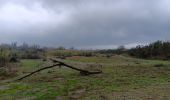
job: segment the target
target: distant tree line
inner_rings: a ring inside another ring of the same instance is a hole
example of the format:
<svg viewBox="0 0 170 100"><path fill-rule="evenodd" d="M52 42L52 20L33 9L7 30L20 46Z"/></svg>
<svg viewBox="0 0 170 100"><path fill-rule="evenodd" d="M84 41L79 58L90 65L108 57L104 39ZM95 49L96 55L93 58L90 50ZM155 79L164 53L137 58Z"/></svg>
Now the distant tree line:
<svg viewBox="0 0 170 100"><path fill-rule="evenodd" d="M65 58L65 57L78 56L84 56L88 57L96 55L94 53L94 51L90 50L78 50L74 49L74 47L69 48L71 49L66 49L66 48L61 46L59 47L54 48L46 47L41 47L38 45L29 45L26 43L20 44L22 45L17 45L17 44L15 41L14 43L8 44L0 44L0 67L4 66L9 63L12 62L16 62L20 60L18 59L41 59L41 58L45 60L46 56L51 56Z"/></svg>
<svg viewBox="0 0 170 100"><path fill-rule="evenodd" d="M61 49L57 48L55 49L48 49L47 52L48 57L49 56L62 57L60 58L64 57L63 58L67 57L76 56L83 56L88 57L95 56L95 52L91 50L80 50L66 49Z"/></svg>
<svg viewBox="0 0 170 100"><path fill-rule="evenodd" d="M145 46L140 46L140 45L136 47L129 50L128 49L128 54L135 57L141 58L156 59L160 59L169 60L170 58L170 42L168 41L165 42L161 41L157 41L155 42Z"/></svg>
<svg viewBox="0 0 170 100"><path fill-rule="evenodd" d="M99 54L103 54L109 57L113 54L128 54L131 56L139 58L152 59L162 59L169 60L170 58L170 42L168 41L157 41L155 42L144 46L140 45L135 47L136 48L127 49L123 46L120 46L116 49L97 50L75 50L74 47L67 49L63 47L53 48L49 48L43 47L43 48L38 45L29 45L26 43L21 44L23 45L17 45L17 43L7 44L1 44L0 47L0 67L3 66L4 66L9 62L16 62L18 58L19 59L38 59L43 58L47 56L65 57L76 56L84 56L88 57L95 56Z"/></svg>
<svg viewBox="0 0 170 100"><path fill-rule="evenodd" d="M41 47L37 45L33 45L29 46L28 44L24 43L22 45L18 46L17 43L14 43L10 44L1 44L0 47L0 67L4 66L10 62L17 62L19 58L20 59L38 59L42 57L42 55L43 57L45 53L45 49L43 48L39 48Z"/></svg>
<svg viewBox="0 0 170 100"><path fill-rule="evenodd" d="M170 42L168 41L157 41L148 45L142 46L143 45L139 45L133 48L129 49L124 48L124 46L121 46L116 49L110 49L102 50L98 50L97 53L109 55L114 54L127 54L134 57L148 59L155 59L170 60Z"/></svg>
<svg viewBox="0 0 170 100"><path fill-rule="evenodd" d="M127 49L122 45L123 46L120 46L116 49L109 49L97 50L96 53L109 55L114 54L120 54L127 53Z"/></svg>

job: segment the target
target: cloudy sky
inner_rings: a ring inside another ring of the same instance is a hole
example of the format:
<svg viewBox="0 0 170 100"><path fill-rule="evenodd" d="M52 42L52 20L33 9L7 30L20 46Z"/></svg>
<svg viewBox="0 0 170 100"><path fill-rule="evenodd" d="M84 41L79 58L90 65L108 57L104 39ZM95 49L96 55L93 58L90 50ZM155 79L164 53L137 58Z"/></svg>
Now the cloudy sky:
<svg viewBox="0 0 170 100"><path fill-rule="evenodd" d="M43 46L62 46L69 47L73 46L79 48L114 48L119 45L126 45L128 48L137 44L143 44L152 42L158 40L170 40L170 0L0 0L0 43L6 43L17 42L19 43L26 42L30 44L39 44Z"/></svg>

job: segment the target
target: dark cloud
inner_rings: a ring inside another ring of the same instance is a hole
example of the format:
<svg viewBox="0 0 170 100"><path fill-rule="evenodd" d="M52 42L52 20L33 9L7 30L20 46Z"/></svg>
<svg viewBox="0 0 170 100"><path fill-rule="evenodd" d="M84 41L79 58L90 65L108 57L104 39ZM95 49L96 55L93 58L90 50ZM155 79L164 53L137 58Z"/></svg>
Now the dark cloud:
<svg viewBox="0 0 170 100"><path fill-rule="evenodd" d="M24 42L35 43L42 45L51 46L57 46L62 45L68 47L75 46L81 48L100 48L104 47L109 48L114 47L117 45L125 45L130 46L135 45L141 43L146 43L151 42L157 40L169 40L170 34L169 35L170 17L170 13L169 0L141 0L143 1L135 0L28 0L0 0L0 28L1 26L0 32L4 36L0 37L1 41L9 42L14 41Z"/></svg>

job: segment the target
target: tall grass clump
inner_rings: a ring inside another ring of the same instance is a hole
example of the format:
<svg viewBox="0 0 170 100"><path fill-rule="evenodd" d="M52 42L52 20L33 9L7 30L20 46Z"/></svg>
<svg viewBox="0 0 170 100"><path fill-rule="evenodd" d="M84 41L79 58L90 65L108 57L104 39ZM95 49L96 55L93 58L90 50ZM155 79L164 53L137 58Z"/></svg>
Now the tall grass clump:
<svg viewBox="0 0 170 100"><path fill-rule="evenodd" d="M0 48L0 67L4 67L8 64L10 60L10 56L11 54L10 50L6 49L4 49Z"/></svg>

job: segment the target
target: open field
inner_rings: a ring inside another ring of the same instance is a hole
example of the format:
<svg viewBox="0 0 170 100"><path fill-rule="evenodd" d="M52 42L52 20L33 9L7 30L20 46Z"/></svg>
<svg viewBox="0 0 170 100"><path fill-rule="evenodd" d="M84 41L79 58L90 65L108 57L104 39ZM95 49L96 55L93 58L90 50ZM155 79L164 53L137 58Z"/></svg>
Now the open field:
<svg viewBox="0 0 170 100"><path fill-rule="evenodd" d="M56 100L54 99L61 100L69 100L67 99L76 100L135 100L170 100L170 61L149 60L145 60L127 57L127 56L116 55L110 58L102 57L71 57L64 60L67 63L83 69L96 70L100 69L104 72L101 74L86 76L81 76L78 72L68 68L63 67L59 68L57 67L40 72L36 74L21 81L17 82L11 81L22 76L28 73L37 69L52 64L48 61L44 62L41 60L23 60L19 63L20 67L17 67L18 73L16 77L7 78L0 81L0 100ZM99 63L103 67L98 67ZM10 81L10 83L6 82Z"/></svg>

